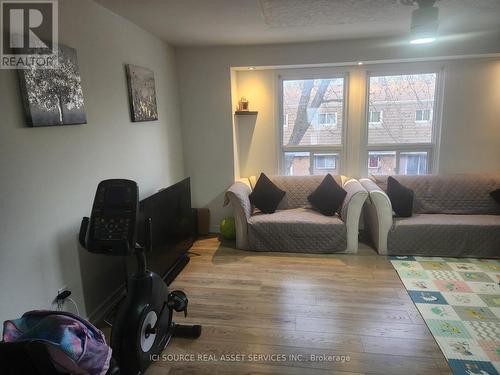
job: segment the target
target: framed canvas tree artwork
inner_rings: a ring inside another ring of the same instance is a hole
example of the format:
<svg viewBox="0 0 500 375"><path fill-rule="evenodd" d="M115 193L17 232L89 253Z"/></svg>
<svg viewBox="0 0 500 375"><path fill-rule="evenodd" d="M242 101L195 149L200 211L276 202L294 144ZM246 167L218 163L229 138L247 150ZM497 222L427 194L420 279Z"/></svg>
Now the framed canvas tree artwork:
<svg viewBox="0 0 500 375"><path fill-rule="evenodd" d="M29 69L19 70L19 76L22 96L27 124L33 127L85 124L86 119L81 81L77 60L76 50L66 46L58 45L58 68L44 69L33 66Z"/></svg>

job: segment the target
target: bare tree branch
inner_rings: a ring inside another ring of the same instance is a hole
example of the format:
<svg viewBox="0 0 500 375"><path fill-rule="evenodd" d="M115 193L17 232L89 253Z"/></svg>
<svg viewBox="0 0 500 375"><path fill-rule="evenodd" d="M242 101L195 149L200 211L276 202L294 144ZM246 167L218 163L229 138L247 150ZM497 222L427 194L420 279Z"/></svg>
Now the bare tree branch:
<svg viewBox="0 0 500 375"><path fill-rule="evenodd" d="M292 133L288 141L287 145L299 145L311 124L308 114L308 110L314 109L318 109L322 104L326 102L324 98L331 81L330 79L322 79L311 102L312 89L313 91L315 80L308 80L304 81L302 89L296 116ZM285 158L285 170L289 170L293 162L293 158Z"/></svg>
<svg viewBox="0 0 500 375"><path fill-rule="evenodd" d="M298 145L307 131L311 124L308 117L308 109L318 109L324 101L324 96L331 80L321 80L315 95L310 104L309 103L313 87L314 87L314 80L308 80L304 82L304 85L302 90L293 130L287 145Z"/></svg>

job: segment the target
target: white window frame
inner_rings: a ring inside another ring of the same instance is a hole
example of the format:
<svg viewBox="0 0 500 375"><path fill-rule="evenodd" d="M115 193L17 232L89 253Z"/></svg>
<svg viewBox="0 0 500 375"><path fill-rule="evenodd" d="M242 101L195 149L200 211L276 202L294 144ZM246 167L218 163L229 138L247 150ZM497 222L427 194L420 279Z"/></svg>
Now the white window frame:
<svg viewBox="0 0 500 375"><path fill-rule="evenodd" d="M286 114L284 118L284 120L283 124L284 128L288 128L289 124L289 114Z"/></svg>
<svg viewBox="0 0 500 375"><path fill-rule="evenodd" d="M380 128L382 127L383 119L383 110L380 110L376 111L368 111L368 121L369 127L373 129L376 128ZM374 112L379 112L379 121L370 121L371 113L373 113Z"/></svg>
<svg viewBox="0 0 500 375"><path fill-rule="evenodd" d="M277 72L276 77L277 97L277 119L276 123L283 124L283 82L290 80L329 79L335 79L342 78L344 81L344 90L342 112L341 142L339 145L283 146L283 126L278 126L277 140L279 141L277 149L278 153L278 174L286 175L284 158L285 152L309 152L310 158L310 165L309 172L312 176L314 169L314 154L337 154L336 165L339 174L344 173L346 153L347 113L347 103L349 95L349 74L346 68L340 67L341 69L331 68L289 69ZM337 122L336 129L338 129L338 122L339 118L337 113Z"/></svg>
<svg viewBox="0 0 500 375"><path fill-rule="evenodd" d="M365 122L363 134L364 138L363 163L364 167L361 172L363 176L369 176L368 159L369 152L386 151L391 151L396 152L396 173L400 173L400 154L406 152L427 152L427 174L434 174L439 172L439 154L442 118L443 92L444 69L442 65L434 65L434 67L422 68L424 67L412 65L401 69L391 69L390 67L382 66L366 72ZM431 111L432 127L431 142L427 143L368 144L369 118L370 77L412 74L429 74L436 73L436 83L433 108Z"/></svg>

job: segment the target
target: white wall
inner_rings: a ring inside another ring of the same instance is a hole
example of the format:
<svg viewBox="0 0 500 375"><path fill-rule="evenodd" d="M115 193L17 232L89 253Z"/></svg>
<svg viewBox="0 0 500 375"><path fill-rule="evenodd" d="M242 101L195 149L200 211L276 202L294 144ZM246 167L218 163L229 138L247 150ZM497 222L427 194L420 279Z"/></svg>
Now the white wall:
<svg viewBox="0 0 500 375"><path fill-rule="evenodd" d="M306 76L315 71L348 74L347 87L348 98L346 150L345 167L342 173L355 177L366 176L366 151L363 134L365 127L366 83L367 71L378 69L398 70L403 69L418 69L423 63L399 63L395 64L335 67L329 68L246 70L234 72L235 88L238 97L245 96L250 102L251 109L259 111L258 116L238 116L236 126L239 167L241 176L257 175L261 172L272 174L280 173L278 165L279 143L279 134L277 113L278 103L278 90L276 86L279 75L291 73ZM441 132L442 147L438 165L440 173L495 171L500 171L500 108L499 104L500 90L500 58L478 58L426 63L425 66L434 66L436 70L444 70L444 102Z"/></svg>
<svg viewBox="0 0 500 375"><path fill-rule="evenodd" d="M253 71L241 71L235 72L237 98L245 97L250 102L250 110L259 110L258 116L249 115L235 116L236 139L238 152L239 176L247 177L253 175L257 175L261 172L268 174L275 174L278 168L278 137L276 122L276 112L275 89L276 76L273 70L258 70Z"/></svg>
<svg viewBox="0 0 500 375"><path fill-rule="evenodd" d="M90 314L124 281L120 259L87 254L76 244L81 217L89 214L96 187L100 180L119 177L134 179L139 183L142 198L184 177L174 50L154 36L89 0L65 0L59 2L60 42L77 49L88 123L83 125L60 127L29 128L25 126L17 78L14 71L0 70L0 286L0 321L17 317L28 309L48 308L59 287L65 284L70 288L84 315ZM124 63L136 64L151 68L155 74L159 121L134 124L130 121Z"/></svg>
<svg viewBox="0 0 500 375"><path fill-rule="evenodd" d="M183 139L186 173L191 176L193 187L193 204L199 207L204 206L211 209L213 228L225 215L232 215L229 208L222 208L224 190L233 182L235 177L233 139L233 122L232 115L234 105L231 100L231 67L256 66L281 66L315 64L326 64L365 61L383 61L430 58L434 57L500 53L500 33L460 39L448 39L434 45L412 46L398 40L378 39L294 44L239 47L194 47L178 48L176 52L180 83L181 113L183 128ZM363 84L360 77L351 77L358 80L357 89L349 95L363 95ZM361 161L356 159L358 155L352 155L351 163L361 166ZM352 122L362 122L361 117L353 115ZM453 163L443 161L443 168ZM357 138L359 133L350 135ZM259 109L252 104L252 109ZM362 113L361 107L357 113Z"/></svg>
<svg viewBox="0 0 500 375"><path fill-rule="evenodd" d="M492 60L458 61L450 63L445 73L443 113L443 124L441 140L440 171L446 173L485 171L500 171L500 59Z"/></svg>

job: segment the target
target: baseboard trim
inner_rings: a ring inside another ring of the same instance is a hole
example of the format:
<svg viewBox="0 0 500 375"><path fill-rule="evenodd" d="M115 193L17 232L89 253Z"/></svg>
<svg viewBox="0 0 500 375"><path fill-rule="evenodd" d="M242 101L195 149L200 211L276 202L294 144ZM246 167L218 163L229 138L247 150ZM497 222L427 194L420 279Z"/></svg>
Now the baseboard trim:
<svg viewBox="0 0 500 375"><path fill-rule="evenodd" d="M106 315L111 308L125 295L126 291L126 283L123 283L109 296L96 308L89 314L87 318L91 323L95 324L102 320Z"/></svg>

